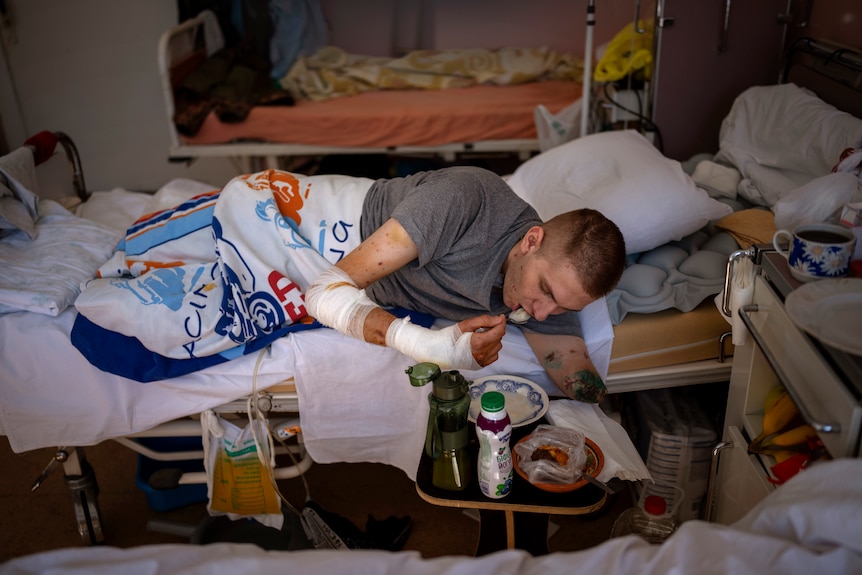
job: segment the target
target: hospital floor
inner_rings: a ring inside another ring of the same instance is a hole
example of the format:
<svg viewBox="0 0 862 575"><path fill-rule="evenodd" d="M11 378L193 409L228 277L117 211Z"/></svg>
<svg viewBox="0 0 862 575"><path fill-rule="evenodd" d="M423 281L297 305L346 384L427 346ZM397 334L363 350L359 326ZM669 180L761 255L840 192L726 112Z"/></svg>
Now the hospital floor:
<svg viewBox="0 0 862 575"><path fill-rule="evenodd" d="M378 464L313 464L307 475L312 499L326 510L347 519L360 529L365 529L369 516L377 520L408 515L412 521L412 528L403 548L418 551L426 558L448 555L473 555L478 539L479 522L458 509L437 507L420 499L411 480L398 469ZM0 563L11 558L63 547L80 547L82 543L77 531L72 503L59 467L34 493L29 490L56 450L43 449L21 454L13 453L5 437L0 437ZM122 548L159 543L187 543L189 538L148 530L148 522L156 518L193 527L207 517L205 503L197 503L160 513L151 510L145 493L135 485L137 454L112 441L86 448L87 458L96 470L105 544ZM608 538L615 518L632 503L628 492L624 490L611 497L603 508L587 516L551 516L549 551L575 551L595 546ZM305 499L305 490L300 479L279 480L279 487L288 500L301 507Z"/></svg>

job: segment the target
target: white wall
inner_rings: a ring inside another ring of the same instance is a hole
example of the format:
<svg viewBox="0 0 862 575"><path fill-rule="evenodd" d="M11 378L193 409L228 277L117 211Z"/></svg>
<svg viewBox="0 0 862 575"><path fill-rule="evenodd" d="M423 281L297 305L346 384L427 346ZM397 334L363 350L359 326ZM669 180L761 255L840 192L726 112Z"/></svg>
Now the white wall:
<svg viewBox="0 0 862 575"><path fill-rule="evenodd" d="M81 154L88 189L102 190L120 187L137 190L155 190L174 177L188 177L219 185L231 178L235 170L229 161L218 159L197 160L191 167L167 162L168 126L161 93L156 57L158 40L162 32L177 21L176 0L6 0L12 33L16 39L5 44L8 66L17 92L20 109L16 111L8 95L8 79L0 75L0 83L6 86L0 108L7 145L14 150L31 134L44 130L67 132L75 142Z"/></svg>
<svg viewBox="0 0 862 575"><path fill-rule="evenodd" d="M156 61L157 44L161 33L177 21L176 0L5 0L12 26L3 31L5 62L0 59L0 116L7 145L14 150L30 135L44 129L69 133L81 152L88 189L101 190L117 187L138 190L155 190L174 177L195 178L220 187L236 173L234 164L225 159L199 159L189 167L167 162L169 138ZM586 0L356 0L321 0L329 20L332 43L354 53L385 55L395 49L448 48L551 45L555 49L583 53ZM595 44L607 41L634 16L633 0L598 0ZM415 17L420 11L426 14L420 21Z"/></svg>
<svg viewBox="0 0 862 575"><path fill-rule="evenodd" d="M561 52L571 52L583 56L585 45L587 10L587 0L435 0L433 40L435 45L455 49L462 49L478 47L497 48L508 46L527 47L547 46ZM635 0L595 0L594 45L609 41L622 27L634 20ZM654 0L642 0L641 18L650 17L654 8Z"/></svg>

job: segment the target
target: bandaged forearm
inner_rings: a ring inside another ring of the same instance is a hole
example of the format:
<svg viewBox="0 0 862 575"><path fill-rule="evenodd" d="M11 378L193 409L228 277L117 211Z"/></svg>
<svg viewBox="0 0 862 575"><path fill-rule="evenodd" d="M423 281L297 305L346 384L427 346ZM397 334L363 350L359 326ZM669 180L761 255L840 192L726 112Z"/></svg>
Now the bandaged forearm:
<svg viewBox="0 0 862 575"><path fill-rule="evenodd" d="M317 280L310 285L305 295L305 303L309 314L323 324L344 334L364 341L364 325L366 318L371 311L379 306L367 297L364 290L360 290L350 276L338 267L333 266L321 274Z"/></svg>
<svg viewBox="0 0 862 575"><path fill-rule="evenodd" d="M386 345L399 351L420 362L429 362L437 364L441 369L456 369L475 370L481 367L473 357L471 349L471 340L472 332L462 333L457 324L437 331L412 324L408 317L393 322L389 327L386 334Z"/></svg>
<svg viewBox="0 0 862 575"><path fill-rule="evenodd" d="M360 290L355 282L340 268L333 266L324 272L306 291L305 302L309 314L325 325L331 327L344 334L364 341L364 324L369 313L379 306L365 295L364 290ZM471 349L471 333L462 334L457 324L437 331L412 324L408 318L394 320L386 332L385 340L386 346L397 350L418 361L435 363L443 369L479 369L480 367L473 357Z"/></svg>

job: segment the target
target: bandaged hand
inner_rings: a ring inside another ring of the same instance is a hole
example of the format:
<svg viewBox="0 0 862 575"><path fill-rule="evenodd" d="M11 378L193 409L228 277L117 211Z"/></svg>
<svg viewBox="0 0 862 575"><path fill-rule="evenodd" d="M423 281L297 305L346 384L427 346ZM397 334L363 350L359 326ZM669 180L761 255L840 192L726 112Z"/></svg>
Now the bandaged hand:
<svg viewBox="0 0 862 575"><path fill-rule="evenodd" d="M412 324L409 317L393 321L386 332L386 345L403 353L420 362L429 362L437 364L443 370L451 369L476 370L481 367L473 357L471 347L472 332L463 333L457 324L438 330L429 329Z"/></svg>
<svg viewBox="0 0 862 575"><path fill-rule="evenodd" d="M322 273L316 281L310 285L305 295L305 303L309 314L325 325L331 327L344 334L364 341L364 323L369 313L379 306L367 297L364 291L359 289L357 285L346 272L334 266Z"/></svg>
<svg viewBox="0 0 862 575"><path fill-rule="evenodd" d="M364 327L368 315L379 306L367 297L347 273L334 265L321 274L305 293L305 300L307 311L321 323L349 336L365 341ZM385 336L385 344L420 362L432 362L444 369L464 369L475 370L481 367L472 355L471 342L472 332L463 333L457 324L440 330L434 330L414 325L407 318L394 320L387 329Z"/></svg>

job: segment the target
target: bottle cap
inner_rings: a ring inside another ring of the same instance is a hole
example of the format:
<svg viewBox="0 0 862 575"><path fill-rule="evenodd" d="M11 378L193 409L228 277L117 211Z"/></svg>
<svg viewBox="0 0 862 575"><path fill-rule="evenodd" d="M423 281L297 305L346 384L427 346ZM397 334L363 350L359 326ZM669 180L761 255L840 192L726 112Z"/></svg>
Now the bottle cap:
<svg viewBox="0 0 862 575"><path fill-rule="evenodd" d="M438 365L428 362L423 362L407 368L405 371L409 378L411 385L417 387L423 386L437 378L441 373Z"/></svg>
<svg viewBox="0 0 862 575"><path fill-rule="evenodd" d="M649 495L644 502L644 510L651 515L664 515L667 508L667 503L663 498L657 495Z"/></svg>
<svg viewBox="0 0 862 575"><path fill-rule="evenodd" d="M465 396L469 387L469 383L460 372L455 370L440 373L433 381L433 395L439 399L445 401L456 401Z"/></svg>
<svg viewBox="0 0 862 575"><path fill-rule="evenodd" d="M495 391L488 392L485 392L481 397L481 408L486 411L491 412L498 412L504 409L505 403L505 398L502 393Z"/></svg>

